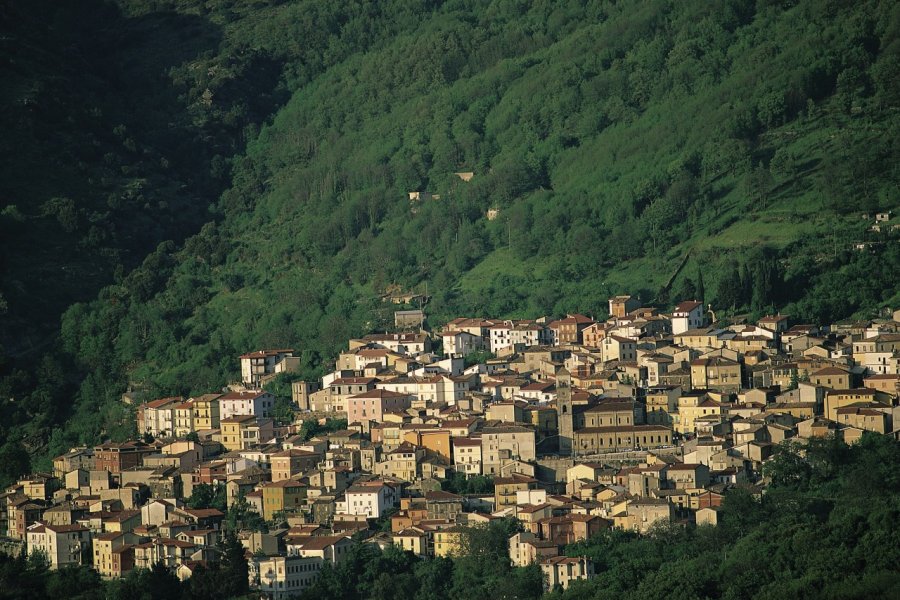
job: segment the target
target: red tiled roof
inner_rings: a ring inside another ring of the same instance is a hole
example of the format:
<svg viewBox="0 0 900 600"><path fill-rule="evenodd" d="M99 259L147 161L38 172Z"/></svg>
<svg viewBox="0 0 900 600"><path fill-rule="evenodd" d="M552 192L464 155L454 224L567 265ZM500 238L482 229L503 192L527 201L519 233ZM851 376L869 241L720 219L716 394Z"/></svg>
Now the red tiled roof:
<svg viewBox="0 0 900 600"><path fill-rule="evenodd" d="M184 399L180 397L168 397L151 401L144 404L143 408L150 408L155 409L163 407L173 403L180 403L184 401Z"/></svg>
<svg viewBox="0 0 900 600"><path fill-rule="evenodd" d="M476 439L464 437L453 437L453 446L481 446L481 439Z"/></svg>
<svg viewBox="0 0 900 600"><path fill-rule="evenodd" d="M699 307L702 307L702 303L694 300L695 301L686 301L682 302L676 306L674 313L687 313L692 311Z"/></svg>

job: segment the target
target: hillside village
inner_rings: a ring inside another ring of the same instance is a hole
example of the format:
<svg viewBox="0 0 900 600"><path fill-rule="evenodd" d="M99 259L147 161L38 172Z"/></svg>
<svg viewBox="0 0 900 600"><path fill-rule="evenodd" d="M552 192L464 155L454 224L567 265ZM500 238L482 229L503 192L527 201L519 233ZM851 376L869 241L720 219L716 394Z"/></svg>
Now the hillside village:
<svg viewBox="0 0 900 600"><path fill-rule="evenodd" d="M452 556L463 552L472 529L504 517L517 520L519 531L508 540L512 565L540 564L547 589L594 576L591 559L565 555L566 546L612 527L646 533L659 523L717 524L724 495L737 486L762 495L767 485L763 467L780 442L832 435L851 444L868 432L900 437L900 310L880 320L822 325L793 323L788 315L768 315L755 322L723 323L699 300L682 301L666 313L625 295L609 299L609 318L603 322L575 313L559 319L511 320L459 317L434 332L423 330L421 311L398 311L396 331L352 339L322 380L292 382L293 423L276 417L279 398L264 388L281 374L298 371L301 358L293 349L258 350L239 356L241 380L222 391L189 398L162 398L136 404L137 439L74 449L53 461L53 472L26 476L0 495L4 552L44 553L52 568L85 563L109 579L162 562L181 579L219 559L222 531L231 526L246 550L251 588L273 598L287 598L309 587L325 563L339 563L354 543L392 545L421 556Z"/></svg>

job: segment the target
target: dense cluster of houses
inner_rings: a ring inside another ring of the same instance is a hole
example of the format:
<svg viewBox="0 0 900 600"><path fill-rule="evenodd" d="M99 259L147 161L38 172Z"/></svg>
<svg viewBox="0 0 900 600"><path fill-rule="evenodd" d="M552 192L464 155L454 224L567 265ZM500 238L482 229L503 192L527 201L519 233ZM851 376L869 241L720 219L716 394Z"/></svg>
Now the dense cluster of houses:
<svg viewBox="0 0 900 600"><path fill-rule="evenodd" d="M186 579L197 566L215 560L225 514L214 508L189 508L185 502L201 484L224 487L228 507L237 504L268 522L268 529L238 532L247 551L253 587L274 598L288 598L311 584L324 563L341 561L353 543L393 545L422 556L450 556L463 552L472 527L510 516L521 524L509 543L510 561L516 565L540 564L549 587L594 575L590 559L566 556L566 546L612 527L646 532L656 524L676 521L716 525L724 493L737 485L762 493L761 466L781 441L833 435L851 443L868 431L897 437L900 384L900 311L882 320L815 325L791 323L787 315L769 315L753 323L711 323L713 315L700 301L684 301L666 314L627 295L609 299L609 318L602 322L576 313L557 320L453 319L436 334L422 330L368 335L351 341L322 381L292 383L295 423L279 424L273 419L277 398L261 388L280 373L296 371L300 361L290 349L258 351L240 356L242 381L225 392L154 400L137 406L138 440L75 449L54 460L54 472L25 477L2 495L1 525L10 543L47 554L51 565L90 564L106 578L161 562ZM307 439L299 433L305 420L347 419L347 427ZM461 480L474 477L494 491L481 494L458 494Z"/></svg>

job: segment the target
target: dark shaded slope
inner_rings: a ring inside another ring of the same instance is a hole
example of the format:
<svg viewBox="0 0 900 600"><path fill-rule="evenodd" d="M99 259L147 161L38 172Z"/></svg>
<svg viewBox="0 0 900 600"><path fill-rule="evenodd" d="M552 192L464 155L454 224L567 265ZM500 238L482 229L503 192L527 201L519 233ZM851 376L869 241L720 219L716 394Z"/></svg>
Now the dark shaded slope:
<svg viewBox="0 0 900 600"><path fill-rule="evenodd" d="M111 282L116 271L129 270L164 239L182 240L210 218L208 208L220 191L224 181L209 174L214 153L232 153L241 146L233 141L221 148L207 143L210 134L183 115L185 108L168 70L217 49L221 41L220 29L199 16L168 14L156 17L129 18L106 2L61 3L23 1L3 4L0 25L3 48L0 128L5 132L0 141L0 176L2 293L7 305L0 332L0 343L11 356L19 356L46 342L57 328L59 316L72 302L93 297L99 288Z"/></svg>

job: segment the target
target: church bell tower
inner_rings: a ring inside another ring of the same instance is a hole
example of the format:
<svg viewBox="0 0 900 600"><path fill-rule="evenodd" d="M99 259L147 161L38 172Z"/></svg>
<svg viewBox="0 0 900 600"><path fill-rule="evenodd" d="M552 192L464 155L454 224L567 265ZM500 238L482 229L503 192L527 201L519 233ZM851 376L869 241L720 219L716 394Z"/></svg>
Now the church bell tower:
<svg viewBox="0 0 900 600"><path fill-rule="evenodd" d="M572 410L571 376L568 370L563 367L558 370L556 374L557 407L558 417L559 441L559 454L567 456L572 454L574 439L574 420Z"/></svg>

